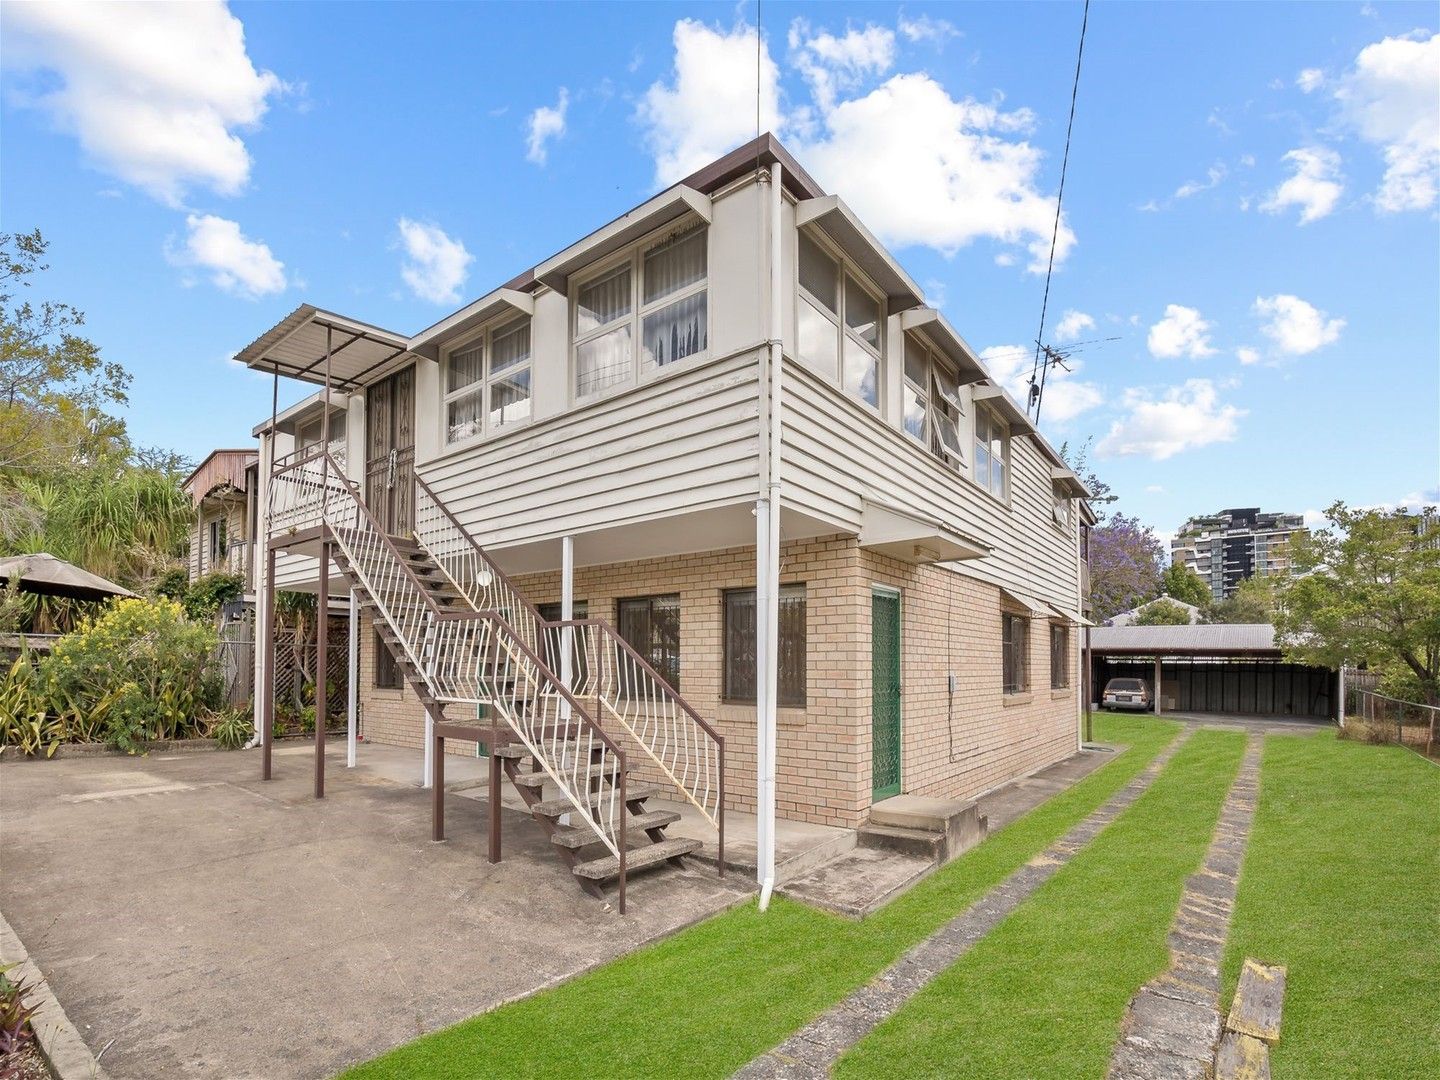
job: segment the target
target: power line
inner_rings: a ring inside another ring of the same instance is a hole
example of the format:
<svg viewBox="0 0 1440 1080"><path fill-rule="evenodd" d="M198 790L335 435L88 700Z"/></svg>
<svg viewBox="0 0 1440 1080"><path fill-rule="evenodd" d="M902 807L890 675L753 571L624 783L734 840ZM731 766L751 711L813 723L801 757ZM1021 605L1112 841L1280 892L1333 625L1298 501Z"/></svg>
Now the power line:
<svg viewBox="0 0 1440 1080"><path fill-rule="evenodd" d="M1085 0L1077 56L1062 164L1057 197L1057 202L1039 326L1036 337L1036 346L1030 382L1031 388L1031 397L1034 401L1037 425L1043 392L1044 374L1040 368L1043 336L1054 264L1072 133L1088 18L1089 0ZM1050 366L1050 360L1047 354L1045 371ZM1040 377L1037 387L1037 373Z"/></svg>

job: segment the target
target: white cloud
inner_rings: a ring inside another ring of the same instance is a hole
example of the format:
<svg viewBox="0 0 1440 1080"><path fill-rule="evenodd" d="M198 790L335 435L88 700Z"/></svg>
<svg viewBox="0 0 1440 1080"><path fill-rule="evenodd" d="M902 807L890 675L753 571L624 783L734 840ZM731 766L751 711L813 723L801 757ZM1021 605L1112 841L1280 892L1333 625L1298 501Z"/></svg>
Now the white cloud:
<svg viewBox="0 0 1440 1080"><path fill-rule="evenodd" d="M756 29L744 24L727 33L695 20L683 19L676 23L673 34L675 52L673 81L654 83L646 92L636 111L656 163L656 183L669 186L755 135L756 106ZM778 68L765 48L760 71L761 129L783 131L778 105Z"/></svg>
<svg viewBox="0 0 1440 1080"><path fill-rule="evenodd" d="M406 258L401 269L402 278L418 298L435 303L456 303L460 297L459 291L468 276L468 267L474 258L460 241L452 239L436 225L417 222L402 216L397 224Z"/></svg>
<svg viewBox="0 0 1440 1080"><path fill-rule="evenodd" d="M1241 346L1236 349L1236 355L1242 365L1253 365L1259 363L1261 359L1261 355L1259 351L1253 347L1249 346Z"/></svg>
<svg viewBox="0 0 1440 1080"><path fill-rule="evenodd" d="M1334 208L1343 190L1343 185L1338 178L1341 161L1339 154L1327 147L1316 146L1292 150L1283 156L1293 167L1295 173L1273 190L1258 207L1266 213L1279 213L1292 205L1301 207L1300 224L1306 224L1327 216Z"/></svg>
<svg viewBox="0 0 1440 1080"><path fill-rule="evenodd" d="M173 264L208 271L214 284L224 291L250 299L284 291L287 285L284 263L275 258L267 245L244 236L238 223L213 215L189 214L186 219L187 235L183 248L167 250L167 256Z"/></svg>
<svg viewBox="0 0 1440 1080"><path fill-rule="evenodd" d="M1227 170L1224 164L1218 162L1207 170L1207 179L1203 181L1189 181L1179 187L1173 196L1180 199L1187 198L1204 191L1212 189L1220 184L1227 175Z"/></svg>
<svg viewBox="0 0 1440 1080"><path fill-rule="evenodd" d="M1108 433L1096 446L1096 454L1102 458L1145 456L1157 461L1167 459L1181 452L1218 442L1234 441L1238 430L1237 420L1246 413L1232 405L1220 403L1216 387L1209 379L1190 379L1181 385L1169 387L1158 396L1147 390L1136 388L1127 389L1122 402L1127 414L1113 423Z"/></svg>
<svg viewBox="0 0 1440 1080"><path fill-rule="evenodd" d="M1432 34L1428 39L1420 33L1406 37L1388 37L1363 49L1335 92L1344 120L1363 140L1380 147L1387 168L1374 202L1383 213L1427 209L1435 204L1440 188L1440 34Z"/></svg>
<svg viewBox="0 0 1440 1080"><path fill-rule="evenodd" d="M895 34L891 30L871 24L860 30L848 29L841 38L826 32L812 33L807 20L795 19L789 28L788 42L792 55L792 61L810 86L816 103L823 112L834 108L836 92L856 90L866 78L884 74L893 66L895 58Z"/></svg>
<svg viewBox="0 0 1440 1080"><path fill-rule="evenodd" d="M870 28L843 36L797 32L791 54L810 69L811 102L782 114L778 105L778 70L766 51L762 56L762 125L783 133L820 183L841 195L884 241L896 247L924 245L949 255L980 238L1026 249L1031 272L1045 271L1056 203L1037 188L1043 154L1022 137L1035 123L1029 109L1004 110L999 103L954 97L928 73L897 73L867 92L844 97L856 84L885 73L893 59L881 42L892 32ZM650 86L637 110L662 184L672 183L754 135L755 98L754 73L756 40L753 26L720 31L690 19L676 23L674 77ZM1074 232L1062 218L1055 260L1061 264L1075 243ZM826 76L819 86L812 74L822 65Z"/></svg>
<svg viewBox="0 0 1440 1080"><path fill-rule="evenodd" d="M1317 68L1306 68L1299 72L1294 84L1304 93L1308 94L1319 88L1324 82L1324 72Z"/></svg>
<svg viewBox="0 0 1440 1080"><path fill-rule="evenodd" d="M1074 309L1066 310L1056 328L1054 334L1056 341L1061 343L1077 341L1085 331L1095 330L1096 322L1092 316Z"/></svg>
<svg viewBox="0 0 1440 1080"><path fill-rule="evenodd" d="M949 21L942 19L936 19L924 14L913 18L901 14L898 21L898 29L901 35L911 42L928 41L940 46L950 39L961 36L959 30Z"/></svg>
<svg viewBox="0 0 1440 1080"><path fill-rule="evenodd" d="M1069 363L1070 371L1054 366L1046 376L1041 418L1047 423L1063 424L1096 407L1104 400L1099 386L1077 378L1084 365L1072 359ZM1028 404L1029 382L1034 360L1034 349L1016 345L989 347L980 353L980 358L992 377L1007 389L1023 407Z"/></svg>
<svg viewBox="0 0 1440 1080"><path fill-rule="evenodd" d="M1274 342L1282 352L1293 355L1305 355L1336 341L1347 322L1342 318L1327 318L1326 314L1307 302L1293 295L1279 294L1273 296L1257 298L1253 306L1255 315L1270 320L1261 326L1261 331Z"/></svg>
<svg viewBox="0 0 1440 1080"><path fill-rule="evenodd" d="M1152 494L1164 494L1166 489L1162 486L1164 485L1155 484L1145 485L1144 492Z"/></svg>
<svg viewBox="0 0 1440 1080"><path fill-rule="evenodd" d="M1209 335L1212 325L1202 318L1198 310L1176 304L1168 304L1162 319L1151 326L1147 338L1147 346L1153 357L1170 359L1184 357L1199 359L1212 355L1217 351L1210 344Z"/></svg>
<svg viewBox="0 0 1440 1080"><path fill-rule="evenodd" d="M257 71L246 51L243 24L221 3L207 1L181 4L120 4L29 3L5 5L5 65L38 74L36 89L19 88L13 100L48 111L60 128L74 134L95 165L173 205L179 205L188 187L199 184L225 195L239 194L250 180L251 156L236 130L253 130L285 85L272 71Z"/></svg>
<svg viewBox="0 0 1440 1080"><path fill-rule="evenodd" d="M528 117L527 160L539 165L546 164L549 141L563 137L566 131L566 117L569 101L568 89L560 87L556 106L539 106Z"/></svg>

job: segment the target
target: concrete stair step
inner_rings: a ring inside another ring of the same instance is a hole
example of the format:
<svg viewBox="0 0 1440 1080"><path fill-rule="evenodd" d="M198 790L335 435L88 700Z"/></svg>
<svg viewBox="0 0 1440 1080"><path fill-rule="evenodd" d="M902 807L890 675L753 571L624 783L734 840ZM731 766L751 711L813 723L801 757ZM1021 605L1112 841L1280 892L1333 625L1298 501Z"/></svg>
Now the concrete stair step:
<svg viewBox="0 0 1440 1080"><path fill-rule="evenodd" d="M563 814L575 812L576 806L567 798L562 797L535 803L530 808L532 814L547 817L558 817ZM627 789L626 796L627 802L638 802L652 797L660 793L658 788L650 785L636 785ZM611 797L611 788L604 791L594 793L587 800L582 800L583 805L595 810Z"/></svg>
<svg viewBox="0 0 1440 1080"><path fill-rule="evenodd" d="M684 838L673 838L641 848L627 851L626 868L627 873L642 869L689 854L701 847L700 840ZM576 876L592 880L605 880L616 876L620 873L619 859L612 854L601 858L578 864L572 869Z"/></svg>
<svg viewBox="0 0 1440 1080"><path fill-rule="evenodd" d="M630 844L636 848L651 843L646 830L666 827L681 820L682 815L669 811L655 811L632 817L627 821ZM553 844L565 848L576 849L600 842L593 830L586 828L561 827L550 838Z"/></svg>
<svg viewBox="0 0 1440 1080"><path fill-rule="evenodd" d="M924 829L904 828L895 826L868 824L857 830L857 846L862 848L891 851L896 853L938 861L943 857L945 837L943 833Z"/></svg>
<svg viewBox="0 0 1440 1080"><path fill-rule="evenodd" d="M593 779L602 779L612 782L618 774L618 763L612 760L601 764L590 765L582 774L566 769L565 774L567 778L573 779L580 775ZM550 781L549 774L542 772L520 773L513 777L512 781L516 786L537 789Z"/></svg>

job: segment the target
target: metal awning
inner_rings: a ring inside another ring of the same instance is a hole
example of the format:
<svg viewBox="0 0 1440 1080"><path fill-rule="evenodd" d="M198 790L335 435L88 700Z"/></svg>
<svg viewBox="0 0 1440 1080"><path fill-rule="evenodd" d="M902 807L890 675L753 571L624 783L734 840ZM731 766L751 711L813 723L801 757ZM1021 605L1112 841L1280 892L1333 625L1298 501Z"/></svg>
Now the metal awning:
<svg viewBox="0 0 1440 1080"><path fill-rule="evenodd" d="M534 297L528 293L509 287L501 287L482 297L409 339L408 344L409 351L433 359L438 359L440 342L461 335L493 319L506 314L534 316Z"/></svg>
<svg viewBox="0 0 1440 1080"><path fill-rule="evenodd" d="M983 557L991 553L989 547L937 521L924 518L868 499L863 502L859 546L906 562L917 563L949 562Z"/></svg>
<svg viewBox="0 0 1440 1080"><path fill-rule="evenodd" d="M1000 585L1000 593L1014 605L1026 609L1033 617L1047 619L1055 618L1059 612L1044 602L1027 594L1021 593Z"/></svg>
<svg viewBox="0 0 1440 1080"><path fill-rule="evenodd" d="M278 371L281 375L320 385L324 385L327 342L330 350L331 385L334 389L353 392L393 367L398 367L409 354L408 340L405 336L305 304L301 306L236 355L236 359L251 368L266 372Z"/></svg>

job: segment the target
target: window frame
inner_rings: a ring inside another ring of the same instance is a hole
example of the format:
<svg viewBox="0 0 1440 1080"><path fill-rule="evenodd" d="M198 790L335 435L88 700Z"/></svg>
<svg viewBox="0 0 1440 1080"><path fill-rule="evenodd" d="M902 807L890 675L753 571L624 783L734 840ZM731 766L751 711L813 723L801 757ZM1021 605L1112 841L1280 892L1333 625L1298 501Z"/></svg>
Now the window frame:
<svg viewBox="0 0 1440 1080"><path fill-rule="evenodd" d="M1030 649L1030 617L1007 610L1001 610L1002 647L1002 689L1006 696L1022 695L1031 692ZM1013 661L1019 664L1018 678L1013 678L1009 668ZM1019 641L1014 640L1010 632L1012 627L1019 628Z"/></svg>
<svg viewBox="0 0 1440 1080"><path fill-rule="evenodd" d="M998 501L1008 505L1010 496L1011 470L1011 457L1010 453L1011 435L1008 423L1001 419L996 410L981 402L974 405L974 418L971 427L973 456L974 460L968 475L983 490ZM986 460L990 465L986 479L983 483L978 475L980 463L980 434L982 419L994 434L986 440ZM998 438L1001 448L1002 490L998 493L994 490L993 477L993 452L990 448Z"/></svg>
<svg viewBox="0 0 1440 1080"><path fill-rule="evenodd" d="M906 425L902 399L901 430L948 467L963 474L967 467L964 451L964 435L970 431L958 372L948 358L923 336L911 333L902 336L902 397L906 390L916 395L923 404L925 414L921 437L917 438ZM913 344L922 355L924 388L918 387L909 369L909 349ZM950 448L939 434L941 421L947 418L951 424L956 438L956 447ZM956 395L953 401L942 392L939 374L941 370L953 380Z"/></svg>
<svg viewBox="0 0 1440 1080"><path fill-rule="evenodd" d="M1069 662L1071 653L1070 642L1070 628L1068 624L1052 621L1050 625L1050 660L1051 690L1069 690L1071 681L1070 677Z"/></svg>
<svg viewBox="0 0 1440 1080"><path fill-rule="evenodd" d="M568 395L572 405L587 404L620 393L692 364L698 364L710 359L713 334L713 306L710 302L713 248L710 223L696 215L689 215L660 227L621 251L598 261L572 277L568 290ZM702 293L706 294L704 347L680 359L663 364L646 364L643 358L643 329L646 316ZM649 303L644 302L644 257L661 246L694 231L705 233L705 276ZM627 377L608 386L582 393L578 388L580 347L609 334L626 325L630 328L631 353ZM628 267L630 302L628 314L583 333L579 327L579 296L582 290Z"/></svg>
<svg viewBox="0 0 1440 1080"><path fill-rule="evenodd" d="M404 687L404 680L400 672L400 665L381 638L379 628L373 630L374 659L372 665L372 688L376 690L389 691L401 691ZM393 681L382 681L382 674L389 673Z"/></svg>
<svg viewBox="0 0 1440 1080"><path fill-rule="evenodd" d="M837 344L835 373L822 375L841 391L883 415L885 404L885 366L888 299L844 252L817 229L800 229L796 235L808 241L836 266L836 306L833 310L806 288L801 279L800 268L801 253L800 238L796 241L795 272L797 303L794 311L796 355L812 371L822 374L811 360L800 353L800 303L807 303L835 327ZM848 339L870 354L875 363L876 402L872 403L845 387L845 347ZM847 318L847 284L852 281L876 306L876 344L872 345L850 327Z"/></svg>
<svg viewBox="0 0 1440 1080"><path fill-rule="evenodd" d="M615 627L620 637L655 670L660 677L675 693L679 694L682 657L683 603L680 592L667 592L617 598L615 602ZM654 620L654 606L657 601L673 601L676 609L675 653L673 681L664 669L665 665L656 663L655 639L653 634ZM624 613L626 605L642 603L648 604L647 623L648 640L643 648L625 636L625 620ZM626 681L622 672L620 694L628 698L631 688L624 685Z"/></svg>
<svg viewBox="0 0 1440 1080"><path fill-rule="evenodd" d="M800 609L798 687L793 683L786 692L783 662L777 684L777 708L806 708L808 700L808 595L805 582L784 584L780 586L780 603L784 603L788 594L792 601L798 596ZM721 593L722 636L721 643L721 700L726 703L753 706L757 704L758 693L745 694L736 690L733 682L731 646L731 600L752 596L752 604L758 604L757 590L753 587L724 588ZM786 629L783 609L780 621L780 639L776 652L784 652ZM749 652L753 655L756 648L753 638ZM798 643L792 639L792 646Z"/></svg>
<svg viewBox="0 0 1440 1080"><path fill-rule="evenodd" d="M439 385L440 395L440 425L442 429L442 445L445 451L479 440L491 438L527 425L534 420L535 380L534 326L532 316L508 314L492 321L444 350L441 357ZM530 412L525 418L492 426L490 400L493 387L527 371L530 378ZM491 371L494 341L522 329L528 329L530 336L529 350L524 360L513 364L497 374ZM449 411L451 403L478 396L482 402L478 430L464 436L452 439L450 433ZM451 362L457 355L477 349L481 350L479 378L453 391L450 386Z"/></svg>

